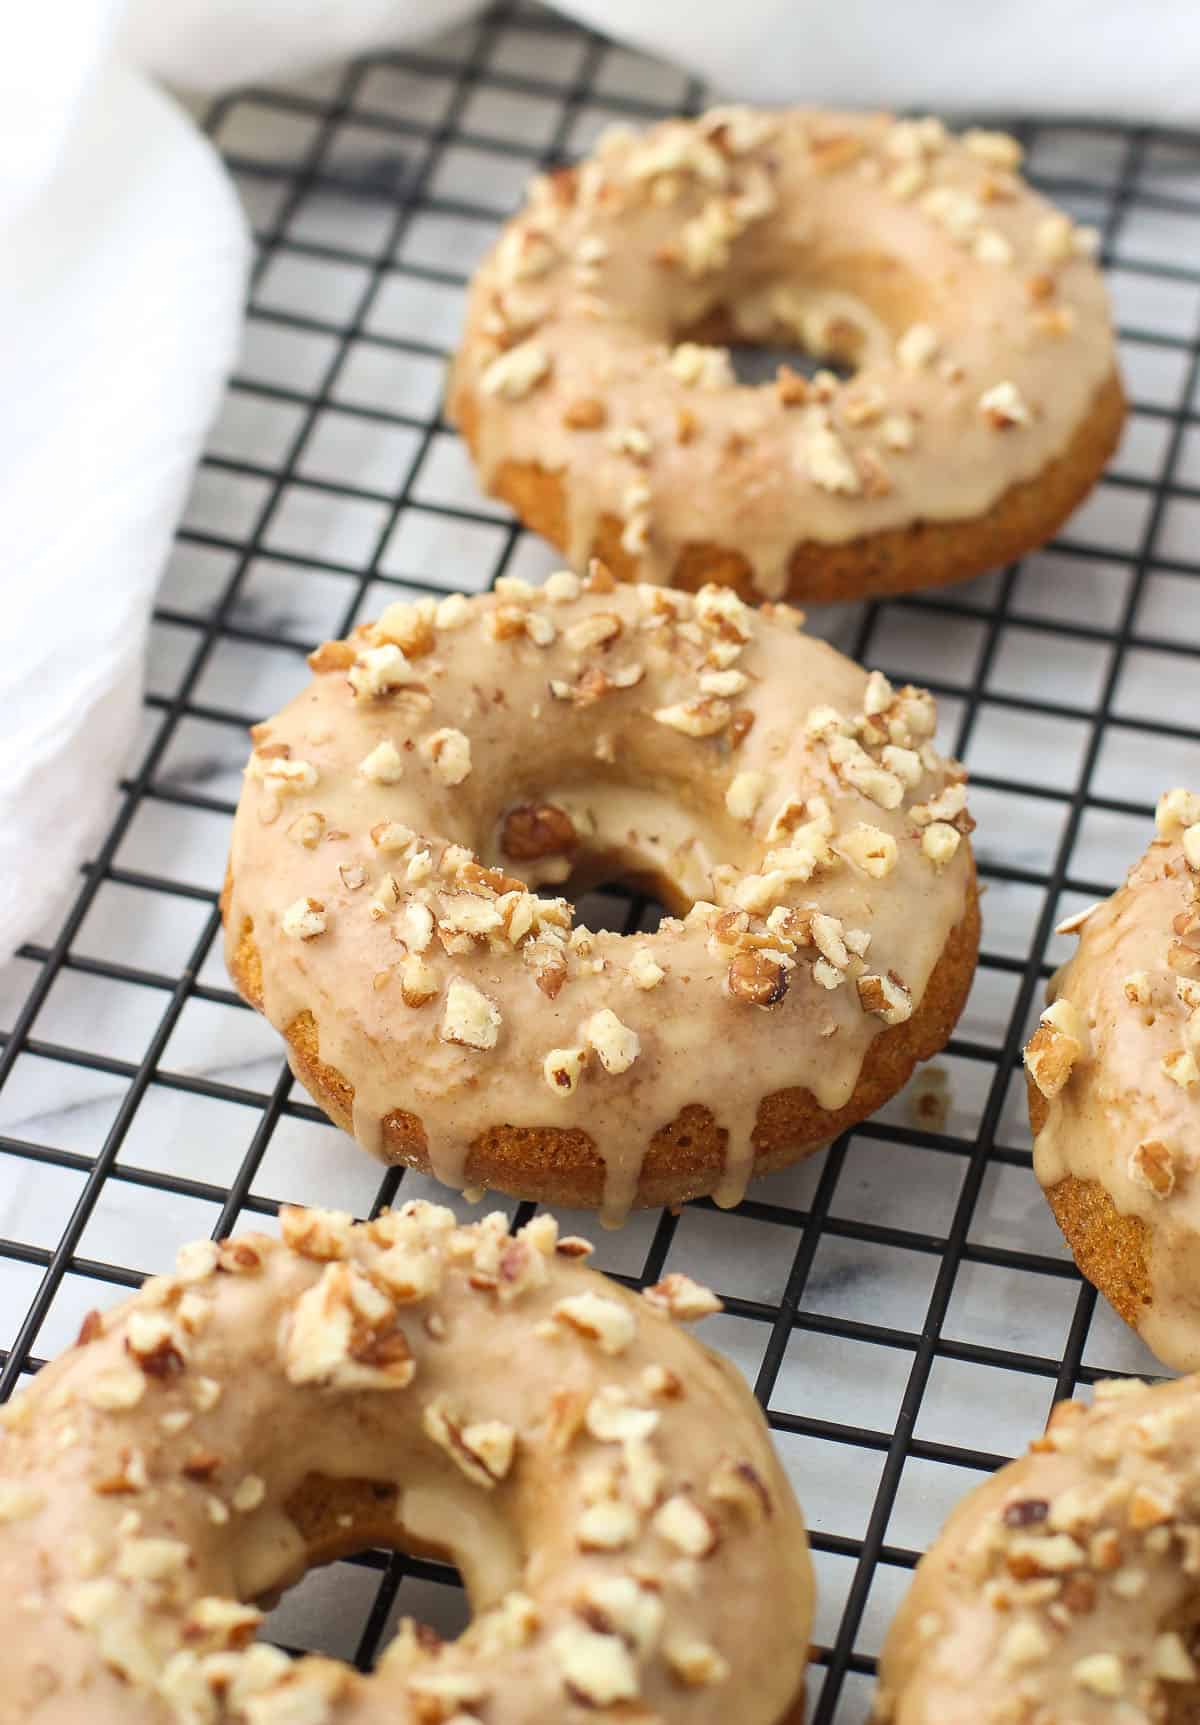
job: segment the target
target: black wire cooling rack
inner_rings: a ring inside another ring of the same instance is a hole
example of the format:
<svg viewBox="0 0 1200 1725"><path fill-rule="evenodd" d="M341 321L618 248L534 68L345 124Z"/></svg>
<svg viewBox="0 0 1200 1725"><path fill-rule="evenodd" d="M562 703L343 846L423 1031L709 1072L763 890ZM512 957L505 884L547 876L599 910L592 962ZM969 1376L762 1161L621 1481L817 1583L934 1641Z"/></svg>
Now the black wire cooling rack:
<svg viewBox="0 0 1200 1725"><path fill-rule="evenodd" d="M466 277L534 170L586 150L601 125L698 107L704 93L682 76L531 7L502 4L454 35L297 84L223 98L205 118L243 193L257 237L245 350L198 479L155 615L144 733L113 823L60 930L23 950L0 986L0 1392L68 1342L83 1312L167 1265L183 1238L272 1223L284 1198L373 1211L428 1183L371 1165L296 1090L270 1032L231 993L219 957L217 894L248 724L276 707L305 677L302 653L402 592L486 587L502 571L539 575L554 559L478 493L439 408L444 359L457 331ZM806 1165L760 1184L735 1214L704 1204L638 1219L601 1242L600 1265L637 1282L683 1265L717 1284L727 1309L708 1329L753 1381L811 1522L821 1593L810 1694L813 1725L865 1718L876 1650L917 1557L959 1495L1027 1441L1054 1400L1110 1372L1154 1367L1072 1268L1033 1181L1021 1096L1019 1053L1045 978L1066 947L1052 934L1057 919L1109 890L1144 844L1154 795L1171 782L1200 783L1196 706L1200 644L1200 138L1146 128L1027 121L1016 125L1034 182L1102 233L1133 411L1122 455L1057 543L1018 564L951 591L838 611L817 624L860 660L935 689L945 745L971 766L985 909L984 953L970 1005L935 1073ZM452 1575L431 1564L367 1552L310 1577L283 1602L270 1627L285 1645L320 1647L368 1666L401 1611L453 1628L466 1611Z"/></svg>

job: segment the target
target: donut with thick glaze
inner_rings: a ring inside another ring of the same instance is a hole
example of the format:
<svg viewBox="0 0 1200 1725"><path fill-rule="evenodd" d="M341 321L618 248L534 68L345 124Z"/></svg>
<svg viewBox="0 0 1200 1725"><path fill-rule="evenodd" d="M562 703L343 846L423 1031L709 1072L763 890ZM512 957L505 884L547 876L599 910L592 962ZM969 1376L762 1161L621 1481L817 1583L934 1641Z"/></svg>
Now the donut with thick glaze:
<svg viewBox="0 0 1200 1725"><path fill-rule="evenodd" d="M598 554L620 575L691 588L721 580L751 597L831 600L936 585L1002 564L1048 538L1091 487L1116 444L1125 413L1106 292L1092 255L1097 235L1077 228L1018 177L1021 149L1011 136L979 130L953 138L938 121L856 114L725 109L637 132L613 130L581 166L541 179L475 275L448 401L487 488L582 568ZM726 343L792 344L855 370L845 382L827 369L810 382L782 367L773 386L737 383Z"/></svg>
<svg viewBox="0 0 1200 1725"><path fill-rule="evenodd" d="M0 1594L8 1620L0 1714L6 1725L527 1725L654 1721L661 1725L799 1725L813 1598L805 1527L758 1407L739 1373L677 1327L720 1308L708 1290L677 1273L637 1296L585 1267L588 1246L540 1215L512 1237L502 1214L462 1228L446 1208L417 1202L358 1226L337 1212L284 1210L281 1240L255 1234L183 1248L175 1274L155 1279L113 1312L89 1315L78 1341L0 1413ZM296 1659L253 1639L267 1604L314 1563L375 1543L437 1555L459 1564L475 1616L452 1644L406 1620L371 1676L321 1656Z"/></svg>
<svg viewBox="0 0 1200 1725"><path fill-rule="evenodd" d="M600 568L585 584L564 571L541 589L502 579L495 594L390 606L377 623L314 655L315 681L256 734L234 830L225 908L227 955L238 988L285 1035L294 1070L322 1107L377 1155L422 1168L450 1183L625 1214L630 1205L676 1202L707 1192L734 1204L752 1174L786 1165L881 1105L948 1038L972 976L979 924L962 769L935 752L932 698L867 672L803 632L787 607L754 612L723 587L691 595L616 583ZM675 912L653 933L629 936L578 927L570 900L530 890L617 876L648 882Z"/></svg>
<svg viewBox="0 0 1200 1725"><path fill-rule="evenodd" d="M882 1658L873 1720L885 1725L1188 1725L1200 1704L1200 1669L1196 1656L1200 1586L1200 1470L1197 1466L1200 1381L1194 1377L1152 1388L1131 1379L1096 1383L1094 1407L1071 1401L1056 1405L1043 1438L963 1499L917 1568L915 1579L891 1626Z"/></svg>
<svg viewBox="0 0 1200 1725"><path fill-rule="evenodd" d="M1025 1051L1035 1171L1080 1268L1166 1365L1185 1371L1200 1367L1200 911L1200 796L1176 788L1158 801L1156 838L1116 894L1067 925L1079 933L1078 950L1051 982L1046 1010Z"/></svg>

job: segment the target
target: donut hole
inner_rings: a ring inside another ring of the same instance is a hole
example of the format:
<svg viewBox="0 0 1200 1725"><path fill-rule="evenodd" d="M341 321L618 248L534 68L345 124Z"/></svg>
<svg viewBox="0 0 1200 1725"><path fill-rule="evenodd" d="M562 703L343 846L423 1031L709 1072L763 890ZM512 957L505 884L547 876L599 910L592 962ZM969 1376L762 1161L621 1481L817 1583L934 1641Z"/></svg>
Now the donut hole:
<svg viewBox="0 0 1200 1725"><path fill-rule="evenodd" d="M858 369L853 363L826 355L818 355L797 345L729 343L730 361L737 383L753 387L772 384L782 368L807 378L812 378L819 371L831 373L843 382L855 376Z"/></svg>
<svg viewBox="0 0 1200 1725"><path fill-rule="evenodd" d="M286 1502L286 1512L305 1546L302 1569L292 1571L284 1583L258 1595L256 1602L277 1616L263 1625L262 1638L283 1645L295 1640L298 1623L303 1628L303 1652L335 1654L345 1649L334 1644L337 1627L319 1607L299 1615L288 1609L297 1589L313 1571L364 1553L400 1553L412 1561L391 1616L411 1616L421 1633L449 1642L464 1633L474 1614L466 1582L451 1550L430 1538L421 1538L400 1527L397 1520L398 1489L391 1480L339 1479L315 1472L305 1477ZM391 1636L380 1636L371 1654L374 1662L384 1653Z"/></svg>
<svg viewBox="0 0 1200 1725"><path fill-rule="evenodd" d="M540 897L565 897L573 906L575 924L596 933L609 932L618 934L653 933L666 915L685 916L694 900L660 868L655 868L648 859L617 855L610 852L585 852L572 858L558 881L541 876L534 887ZM520 875L521 869L510 864L511 871Z"/></svg>
<svg viewBox="0 0 1200 1725"><path fill-rule="evenodd" d="M854 377L862 364L868 342L867 325L848 309L842 317L822 319L816 312L790 320L775 317L765 319L736 305L720 306L689 326L672 332L675 342L694 342L726 348L737 383L751 387L772 386L782 368L809 379L819 372L831 373L843 381Z"/></svg>
<svg viewBox="0 0 1200 1725"><path fill-rule="evenodd" d="M819 250L800 249L750 278L732 301L717 303L673 333L673 339L726 346L738 382L754 386L772 383L781 365L808 378L823 370L845 381L869 366L891 364L896 339L914 323L935 318L931 288L895 257L877 253L822 255Z"/></svg>
<svg viewBox="0 0 1200 1725"><path fill-rule="evenodd" d="M618 875L585 888L569 878L564 890L575 906L575 922L594 933L611 932L619 934L650 933L656 931L663 917L670 914L656 883L645 878L637 879Z"/></svg>
<svg viewBox="0 0 1200 1725"><path fill-rule="evenodd" d="M580 845L562 890L575 908L575 921L594 932L610 931L618 934L650 933L657 929L664 916L686 916L698 894L695 889L702 884L690 874L687 857L676 843L671 824L648 821L645 830L635 829L623 845L601 835Z"/></svg>
<svg viewBox="0 0 1200 1725"><path fill-rule="evenodd" d="M575 920L594 932L651 933L665 915L685 917L697 899L714 897L713 869L726 862L745 864L745 836L703 803L685 802L686 788L637 783L632 771L625 777L571 782L507 807L496 825L495 861L544 897L565 897L574 906ZM540 850L539 835L545 833L546 854L527 854Z"/></svg>

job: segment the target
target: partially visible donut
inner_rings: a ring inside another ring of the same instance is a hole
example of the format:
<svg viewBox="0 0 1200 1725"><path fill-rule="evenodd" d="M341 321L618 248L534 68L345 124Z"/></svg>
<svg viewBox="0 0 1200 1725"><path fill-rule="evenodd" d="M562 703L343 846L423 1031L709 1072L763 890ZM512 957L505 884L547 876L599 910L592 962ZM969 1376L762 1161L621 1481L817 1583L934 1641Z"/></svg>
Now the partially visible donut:
<svg viewBox="0 0 1200 1725"><path fill-rule="evenodd" d="M1176 789L1159 799L1156 838L1119 891L1068 926L1079 929L1079 949L1049 985L1047 1007L1025 1051L1036 1173L1080 1268L1163 1362L1182 1371L1200 1368L1200 961L1200 796Z"/></svg>
<svg viewBox="0 0 1200 1725"><path fill-rule="evenodd" d="M7 1623L0 1717L15 1725L593 1725L600 1719L623 1725L799 1725L814 1592L804 1524L756 1403L738 1372L676 1326L720 1308L709 1291L677 1273L637 1297L579 1262L590 1249L542 1215L511 1237L502 1214L462 1228L444 1208L417 1202L357 1227L339 1213L284 1210L282 1242L259 1234L183 1248L175 1275L155 1279L112 1313L90 1315L77 1342L0 1414L0 1598ZM316 1562L374 1543L435 1553L459 1565L475 1616L453 1644L406 1620L370 1677L329 1658L288 1656L253 1639L267 1602Z"/></svg>
<svg viewBox="0 0 1200 1725"><path fill-rule="evenodd" d="M880 1725L1188 1725L1200 1715L1200 1446L1200 1381L1194 1377L1151 1388L1132 1380L1096 1383L1094 1407L1071 1401L1056 1405L1043 1438L963 1499L922 1561L885 1641L873 1718Z"/></svg>
<svg viewBox="0 0 1200 1725"><path fill-rule="evenodd" d="M755 613L725 588L689 595L617 584L599 568L585 585L564 571L539 590L505 579L494 595L395 605L350 640L319 649L314 682L256 734L233 836L225 910L228 963L239 989L286 1036L294 1071L324 1109L375 1153L455 1183L624 1215L631 1204L675 1203L706 1192L735 1204L751 1176L792 1162L880 1106L949 1035L971 980L979 929L962 770L933 749L933 699L863 670L800 631L786 607ZM649 935L593 933L575 923L572 903L528 890L618 876L648 882L677 913Z"/></svg>
<svg viewBox="0 0 1200 1725"><path fill-rule="evenodd" d="M636 132L611 131L580 167L540 179L475 276L448 401L486 486L580 567L599 554L620 575L695 589L707 581L730 583L748 597L836 599L938 585L1005 562L1048 538L1094 483L1119 436L1124 410L1104 282L1092 258L1096 236L1075 226L1018 178L1021 149L1011 136L979 130L954 139L939 122L857 114L726 109ZM825 370L810 383L783 367L774 385L737 385L723 342L790 343L856 368L848 382Z"/></svg>

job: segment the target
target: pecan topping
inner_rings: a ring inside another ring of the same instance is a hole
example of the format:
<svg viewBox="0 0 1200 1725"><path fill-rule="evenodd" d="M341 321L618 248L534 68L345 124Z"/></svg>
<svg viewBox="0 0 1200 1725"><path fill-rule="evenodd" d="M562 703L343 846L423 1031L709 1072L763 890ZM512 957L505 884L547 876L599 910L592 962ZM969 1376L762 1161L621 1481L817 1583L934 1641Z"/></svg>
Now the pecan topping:
<svg viewBox="0 0 1200 1725"><path fill-rule="evenodd" d="M730 994L746 1003L765 1008L779 1004L785 998L789 982L789 972L779 962L770 958L762 950L750 950L737 953L729 968L727 979Z"/></svg>
<svg viewBox="0 0 1200 1725"><path fill-rule="evenodd" d="M775 382L776 395L781 404L786 407L802 405L807 401L810 392L807 378L782 364L777 370Z"/></svg>
<svg viewBox="0 0 1200 1725"><path fill-rule="evenodd" d="M222 1465L222 1458L217 1452L210 1450L196 1450L188 1457L181 1470L185 1477L195 1482L207 1482Z"/></svg>
<svg viewBox="0 0 1200 1725"><path fill-rule="evenodd" d="M578 845L578 836L568 813L554 803L527 803L513 808L504 820L500 843L505 856L520 861L533 860L570 851Z"/></svg>
<svg viewBox="0 0 1200 1725"><path fill-rule="evenodd" d="M601 428L607 420L607 410L603 402L596 398L585 397L574 400L568 404L563 413L563 424L570 429L591 430Z"/></svg>
<svg viewBox="0 0 1200 1725"><path fill-rule="evenodd" d="M518 1435L500 1421L466 1422L453 1413L444 1397L438 1397L426 1405L422 1418L424 1432L447 1453L469 1480L485 1489L490 1489L507 1476L516 1452Z"/></svg>
<svg viewBox="0 0 1200 1725"><path fill-rule="evenodd" d="M755 722L755 713L749 708L740 708L734 712L728 728L728 734L729 744L731 749L737 748L749 733Z"/></svg>
<svg viewBox="0 0 1200 1725"><path fill-rule="evenodd" d="M1003 1513L1003 1519L1006 1526L1017 1528L1024 1528L1045 1521L1049 1512L1049 1503L1043 1499L1025 1499L1008 1504Z"/></svg>

